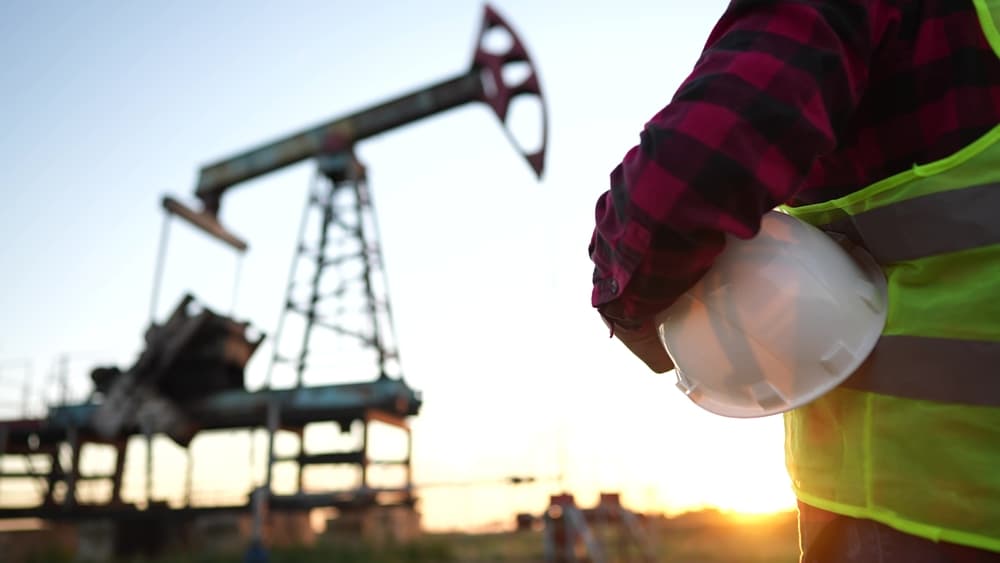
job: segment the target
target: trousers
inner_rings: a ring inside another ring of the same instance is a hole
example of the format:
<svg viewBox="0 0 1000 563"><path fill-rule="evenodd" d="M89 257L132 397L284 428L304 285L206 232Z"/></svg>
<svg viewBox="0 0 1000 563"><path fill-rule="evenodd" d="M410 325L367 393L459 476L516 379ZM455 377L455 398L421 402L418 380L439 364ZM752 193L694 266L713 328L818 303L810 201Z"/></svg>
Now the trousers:
<svg viewBox="0 0 1000 563"><path fill-rule="evenodd" d="M799 513L799 538L801 554L800 563L1000 563L1000 553L944 542L937 542L904 533L878 522L840 515L813 507L800 501L798 505Z"/></svg>

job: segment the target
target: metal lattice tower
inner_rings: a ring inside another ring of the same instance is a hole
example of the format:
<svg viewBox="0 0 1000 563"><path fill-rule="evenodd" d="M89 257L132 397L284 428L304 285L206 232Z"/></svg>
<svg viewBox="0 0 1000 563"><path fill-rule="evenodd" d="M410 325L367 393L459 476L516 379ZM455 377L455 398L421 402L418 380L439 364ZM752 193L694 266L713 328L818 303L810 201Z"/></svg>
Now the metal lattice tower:
<svg viewBox="0 0 1000 563"><path fill-rule="evenodd" d="M294 386L299 387L306 383L307 373L330 370L323 378L336 377L337 370L351 369L346 379L359 380L358 370L365 372L375 368L374 377L399 379L401 371L377 226L364 167L351 152L319 157L319 172L310 189L287 287L283 309L274 338L274 350L265 385L269 388L275 384L274 371L278 365L290 365L294 373Z"/></svg>

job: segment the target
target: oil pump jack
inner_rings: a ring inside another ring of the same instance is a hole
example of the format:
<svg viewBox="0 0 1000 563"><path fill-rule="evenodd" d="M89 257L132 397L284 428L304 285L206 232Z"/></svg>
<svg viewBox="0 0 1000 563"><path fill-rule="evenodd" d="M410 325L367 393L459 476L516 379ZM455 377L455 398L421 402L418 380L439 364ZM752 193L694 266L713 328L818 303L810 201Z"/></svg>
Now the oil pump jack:
<svg viewBox="0 0 1000 563"><path fill-rule="evenodd" d="M298 360L296 385L300 384L308 350L308 336L317 323L317 301L321 299L319 285L327 267L360 257L365 306L369 317L369 334L358 334L348 326L331 326L333 330L359 339L376 350L381 376L390 376L395 369L388 364L397 356L388 340L392 324L388 309L388 295L378 295L381 259L376 223L366 182L364 166L355 158L353 146L360 141L471 102L483 102L493 109L511 140L538 177L542 176L546 144L546 120L540 85L535 68L522 42L500 15L487 4L470 68L464 73L383 103L296 133L201 168L196 193L202 209L196 212L170 196L163 199L164 208L239 251L247 249L244 242L220 224L219 215L222 198L230 189L244 182L310 158L315 159L328 185L320 188L309 201L322 214L314 254L315 259L311 293L305 304L294 304L289 290L286 311L306 316L306 331ZM534 96L542 109L540 146L529 150L519 146L507 125L512 100L520 96ZM339 234L355 239L357 249L331 258L325 258L331 239L331 229L345 231ZM504 32L510 37L506 51L498 53L488 50L484 40L495 29ZM504 69L512 65L525 65L528 72L515 84L507 83ZM338 286L341 294L346 288Z"/></svg>
<svg viewBox="0 0 1000 563"><path fill-rule="evenodd" d="M0 517L89 518L102 514L134 519L136 508L121 501L121 483L125 450L129 436L165 433L185 447L198 432L215 429L266 428L269 436L265 482L248 496L244 511L262 500L272 510L413 504L408 417L417 414L422 403L421 395L405 383L399 366L374 214L364 166L353 153L356 143L393 129L475 101L489 105L537 177L543 172L547 132L545 106L536 70L520 38L496 10L486 5L470 68L456 76L202 167L194 195L200 203L197 210L168 195L161 200L168 217L179 217L240 253L249 245L220 224L219 215L224 196L242 183L304 160L315 159L320 180L312 187L305 214L319 213L319 229L310 242L304 228L294 261L311 265L305 296L295 290L295 267L285 298L284 311L273 339L279 340L286 318L296 316L305 322L296 354L282 355L276 342L271 365L290 364L296 375L292 387L276 388L269 379L262 388L251 392L245 388L244 368L263 338L252 336L249 324L218 314L186 295L164 323L153 322L146 333L146 347L130 368L104 367L93 370L95 393L86 403L51 407L45 419L0 421L0 455L52 455L48 471L5 474L0 464L0 478L36 479L45 493L38 507L6 508L0 498ZM310 333L324 329L354 341L368 351L376 364L377 377L373 381L305 387L303 375L310 363ZM335 422L345 431L360 420L363 428L360 449L346 452L305 452L300 441L305 425L316 422ZM344 491L303 492L302 469L312 465L350 465L360 470L359 485ZM541 145L524 150L510 131L509 116L512 100L524 96L533 98L541 109ZM402 429L407 434L406 458L394 461L372 460L368 452L368 423L375 421ZM80 448L87 443L113 444L118 457L114 472L106 475L81 475L78 469ZM298 490L292 495L276 495L271 488L273 464L292 461L298 465ZM78 499L76 484L83 479L110 480L112 493L107 504L87 505ZM406 478L400 487L374 487L366 476L370 464L401 464ZM278 429L290 430L300 436L299 454L280 458L274 452L274 436ZM498 31L509 39L501 49L486 44L487 35ZM510 64L526 69L513 84L505 70ZM341 314L330 315L323 305L332 299ZM71 460L61 462L60 447L69 445ZM197 513L198 507L186 506L182 514Z"/></svg>

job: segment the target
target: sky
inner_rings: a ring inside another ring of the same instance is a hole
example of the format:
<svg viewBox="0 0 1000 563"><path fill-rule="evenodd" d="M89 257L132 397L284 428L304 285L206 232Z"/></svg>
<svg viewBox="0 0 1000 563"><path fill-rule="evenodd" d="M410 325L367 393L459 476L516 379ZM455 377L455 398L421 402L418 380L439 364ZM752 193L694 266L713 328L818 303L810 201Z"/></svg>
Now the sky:
<svg viewBox="0 0 1000 563"><path fill-rule="evenodd" d="M643 125L671 96L695 62L705 39L727 3L721 0L588 2L508 0L493 4L523 39L537 67L548 112L549 148L544 177L536 179L485 104L468 104L361 142L355 151L369 172L404 376L424 397L423 411L414 419L414 481L428 485L420 493L424 524L431 529L468 529L513 521L514 512L542 512L550 494L568 489L586 506L602 491L619 491L630 508L673 513L708 506L756 512L793 506L784 468L780 417L734 421L703 412L675 389L673 373L654 375L612 339L589 303L591 266L587 253L595 201L607 187L608 174L637 139ZM305 128L467 72L484 5L466 0L361 3L341 1L81 2L0 2L0 197L0 267L5 272L0 305L0 414L17 415L27 379L31 413L65 394L76 401L87 396L90 368L99 363L132 364L151 318L162 319L187 290L220 313L233 314L271 335L278 321L306 195L316 167L308 160L229 190L219 217L251 246L242 258L177 220L171 223L159 297L151 303L163 217L159 201L167 193L191 203L200 166ZM253 464L233 478L231 453L249 448L250 438L236 433L195 444L196 474L205 495L224 494L225 483L252 478ZM182 453L163 439L157 443L159 496L174 495ZM142 496L141 444L127 461L126 496ZM269 339L247 367L248 387L261 386L270 361ZM360 366L334 366L310 384L366 380ZM516 488L486 484L509 475L535 475L541 482ZM65 387L56 375L65 356Z"/></svg>

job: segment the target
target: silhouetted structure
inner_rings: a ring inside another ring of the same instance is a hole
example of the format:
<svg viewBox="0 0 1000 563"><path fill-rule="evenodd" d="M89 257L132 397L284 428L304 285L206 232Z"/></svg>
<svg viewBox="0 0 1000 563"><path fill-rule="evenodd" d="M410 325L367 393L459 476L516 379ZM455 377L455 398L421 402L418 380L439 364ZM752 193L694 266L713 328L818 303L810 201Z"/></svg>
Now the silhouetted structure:
<svg viewBox="0 0 1000 563"><path fill-rule="evenodd" d="M657 560L649 538L639 516L623 507L617 493L602 493L598 503L594 508L582 509L576 505L573 495L567 494L553 495L550 499L550 505L544 515L545 560L550 563L608 563L614 561L637 561L652 563Z"/></svg>
<svg viewBox="0 0 1000 563"><path fill-rule="evenodd" d="M410 469L410 430L406 419L419 413L422 397L405 383L399 365L375 219L364 167L354 158L354 145L361 140L471 102L487 103L506 127L511 100L522 95L536 98L542 109L541 146L528 150L517 147L537 175L542 175L546 145L546 115L536 72L521 40L493 9L487 6L469 70L454 77L211 164L201 170L195 194L202 206L196 212L170 196L162 199L168 218L179 217L242 253L248 245L219 224L217 218L223 195L233 186L305 159L317 159L321 180L311 193L306 211L319 213L318 232L307 234L304 222L294 264L309 263L305 296L295 290L300 284L294 267L284 302L284 313L276 333L272 365L291 364L296 374L293 388L275 389L269 376L263 389L250 391L245 388L244 369L264 338L247 324L217 313L186 295L165 322L148 327L145 348L131 367L103 366L93 370L94 393L84 403L53 405L43 417L0 421L0 456L18 456L25 461L25 471L0 471L0 481L20 480L36 483L39 502L15 506L0 499L0 518L40 518L52 521L111 521L118 554L154 551L176 529L204 514L222 512L254 513L253 544L260 547L264 515L278 511L301 512L320 507L336 507L354 513L367 507L412 507L415 502ZM125 503L121 495L126 446L134 436L145 436L150 457L152 437L163 433L185 448L199 432L222 429L251 431L265 427L268 437L265 481L236 506L192 506L190 500L180 508L152 501L151 473L147 473L146 507ZM373 381L305 387L303 375L310 363L312 334L321 329L350 340L373 357L377 374ZM316 422L334 422L346 431L358 420L362 426L361 446L351 451L306 452L301 446L305 426ZM359 477L356 487L309 493L302 488L302 468L319 465L356 467ZM369 423L381 422L406 432L407 442L404 459L376 460L369 455ZM105 474L83 474L80 470L81 449L88 444L109 444L117 454L114 470ZM271 484L274 464L292 462L298 467L298 486L292 494L276 495ZM367 471L373 464L402 466L403 480L395 487L372 487ZM300 316L305 326L295 353L282 355L279 345L287 317ZM112 486L108 501L94 504L81 502L77 489L82 481L106 481ZM281 429L299 435L300 452L291 456L276 456L273 437ZM491 30L506 33L511 41L501 52L487 47L484 39ZM164 229L153 294L154 313L167 237ZM504 70L510 64L527 66L528 73L512 84Z"/></svg>

